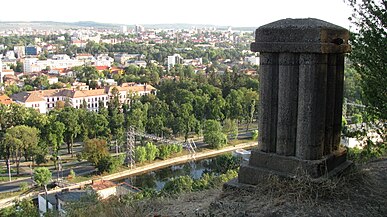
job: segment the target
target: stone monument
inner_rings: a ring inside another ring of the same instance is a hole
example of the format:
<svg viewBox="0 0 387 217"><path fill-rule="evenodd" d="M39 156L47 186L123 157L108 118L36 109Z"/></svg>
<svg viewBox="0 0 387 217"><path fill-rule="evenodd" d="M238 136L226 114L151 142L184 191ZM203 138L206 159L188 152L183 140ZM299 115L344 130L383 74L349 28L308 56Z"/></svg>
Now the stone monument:
<svg viewBox="0 0 387 217"><path fill-rule="evenodd" d="M348 43L349 33L346 29L321 20L310 18L306 19L284 19L256 28L255 41L251 45L251 51L260 52L260 81L259 130L258 149L252 151L248 164L241 165L237 182L247 184L258 184L262 177L272 174L287 177L294 177L300 171L305 172L313 178L327 177L335 175L350 165L346 158L346 151L339 148L341 132L344 68L344 54L351 51Z"/></svg>

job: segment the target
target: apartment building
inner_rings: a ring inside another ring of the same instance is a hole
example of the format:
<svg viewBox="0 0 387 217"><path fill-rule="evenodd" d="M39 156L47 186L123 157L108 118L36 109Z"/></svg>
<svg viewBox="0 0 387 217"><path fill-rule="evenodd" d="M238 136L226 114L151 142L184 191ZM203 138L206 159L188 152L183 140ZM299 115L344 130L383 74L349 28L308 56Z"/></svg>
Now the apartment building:
<svg viewBox="0 0 387 217"><path fill-rule="evenodd" d="M46 113L55 108L57 103L60 101L68 102L73 107L78 109L84 106L90 111L98 111L100 107L107 107L109 101L112 97L112 91L115 87L118 90L120 103L129 103L131 96L136 95L141 96L151 94L156 94L156 90L153 86L146 84L137 84L127 83L120 86L110 86L103 89L86 90L64 89L43 90L35 91L22 92L12 95L11 98L14 102L21 104L27 107L33 108L37 110L41 113Z"/></svg>

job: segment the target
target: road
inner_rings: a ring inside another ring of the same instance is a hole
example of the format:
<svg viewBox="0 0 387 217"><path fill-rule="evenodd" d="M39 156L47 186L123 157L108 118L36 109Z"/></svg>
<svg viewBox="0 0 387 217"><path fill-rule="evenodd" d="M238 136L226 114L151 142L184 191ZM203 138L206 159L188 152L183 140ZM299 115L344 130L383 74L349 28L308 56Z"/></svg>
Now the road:
<svg viewBox="0 0 387 217"><path fill-rule="evenodd" d="M26 179L15 180L17 181L6 182L0 183L0 193L16 191L20 189L20 184L23 183L28 183L29 185L33 185L34 183L32 179L30 178L24 178ZM91 173L95 171L95 167L90 164L90 163L85 162L72 168L74 170L75 174L83 175ZM64 169L62 173L61 172L60 177L66 177L68 176L71 169ZM58 176L57 170L53 170L55 171L52 171L52 176L53 180L56 180Z"/></svg>
<svg viewBox="0 0 387 217"><path fill-rule="evenodd" d="M33 185L33 180L30 178L24 178L26 179L22 179L10 182L6 182L0 183L0 193L16 191L20 189L20 184L24 182L30 184L28 185ZM82 163L77 163L75 164L76 166L72 168L74 170L75 174L82 175L89 174L95 171L95 167L90 164L91 163L84 162ZM244 139L250 137L251 137L251 132L242 132L238 135L238 139ZM202 139L198 139L200 140L195 140L195 143L197 147L204 147L208 145L204 143ZM69 174L70 168L68 169L64 169L62 173L61 172L60 177L67 177ZM74 147L74 153L80 152L81 148L80 144L76 144ZM58 176L57 170L52 170L52 176L53 180L56 180ZM61 152L61 154L66 155L68 150L64 147L62 147ZM110 151L114 153L114 150Z"/></svg>

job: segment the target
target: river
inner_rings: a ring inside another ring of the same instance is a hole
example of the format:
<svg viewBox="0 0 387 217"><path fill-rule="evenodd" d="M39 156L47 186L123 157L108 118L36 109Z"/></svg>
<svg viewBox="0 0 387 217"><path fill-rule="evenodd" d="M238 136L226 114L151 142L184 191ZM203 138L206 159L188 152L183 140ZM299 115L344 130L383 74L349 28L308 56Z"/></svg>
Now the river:
<svg viewBox="0 0 387 217"><path fill-rule="evenodd" d="M126 182L127 183L142 189L147 188L152 188L157 190L161 190L164 186L167 181L173 178L186 175L190 176L194 179L198 179L206 172L210 172L214 170L215 160L221 156L191 162L179 165L175 165L155 171L150 172L145 174L139 175L132 177L127 177L115 180L114 181L118 183Z"/></svg>

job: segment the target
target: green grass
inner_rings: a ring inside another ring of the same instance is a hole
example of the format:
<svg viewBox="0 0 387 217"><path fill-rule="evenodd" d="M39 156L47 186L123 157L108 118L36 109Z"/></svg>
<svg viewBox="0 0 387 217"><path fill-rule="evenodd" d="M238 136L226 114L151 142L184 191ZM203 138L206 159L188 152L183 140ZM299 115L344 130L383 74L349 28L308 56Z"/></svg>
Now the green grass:
<svg viewBox="0 0 387 217"><path fill-rule="evenodd" d="M238 139L234 140L229 140L227 145L225 146L233 146L244 143L251 142L255 141L256 140L248 139Z"/></svg>
<svg viewBox="0 0 387 217"><path fill-rule="evenodd" d="M16 196L19 196L23 193L25 192L20 191L16 191L14 192L10 192L0 193L0 199L3 199Z"/></svg>
<svg viewBox="0 0 387 217"><path fill-rule="evenodd" d="M9 171L5 168L1 168L3 169L0 169L0 174L7 174L8 172ZM11 173L15 173L16 171L16 169L12 168L11 169Z"/></svg>

